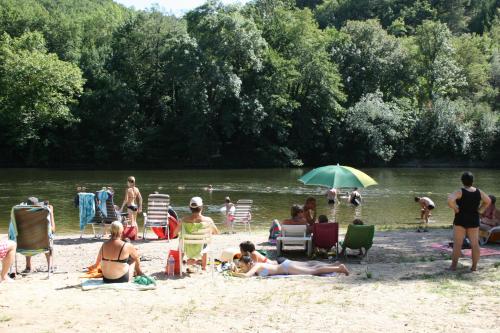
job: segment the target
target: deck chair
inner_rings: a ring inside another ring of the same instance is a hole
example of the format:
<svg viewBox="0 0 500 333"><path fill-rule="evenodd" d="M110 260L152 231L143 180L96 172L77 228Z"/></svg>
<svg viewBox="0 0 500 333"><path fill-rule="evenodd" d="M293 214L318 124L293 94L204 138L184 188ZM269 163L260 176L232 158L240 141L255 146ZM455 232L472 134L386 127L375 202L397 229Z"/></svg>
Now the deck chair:
<svg viewBox="0 0 500 333"><path fill-rule="evenodd" d="M338 249L339 223L314 223L313 226L313 230L312 241L314 246L320 248L329 250L334 247L336 248L336 254L338 257Z"/></svg>
<svg viewBox="0 0 500 333"><path fill-rule="evenodd" d="M246 232L247 225L249 234L251 231L250 223L252 218L251 211L253 200L247 199L239 199L235 205L234 218L231 225L233 233L234 231L234 227L240 225L244 227Z"/></svg>
<svg viewBox="0 0 500 333"><path fill-rule="evenodd" d="M143 240L147 239L146 238L146 228L152 228L157 227L166 228L166 232L168 241L170 240L169 219L170 197L168 194L149 194L148 200L147 213L143 213L144 219L143 236Z"/></svg>
<svg viewBox="0 0 500 333"><path fill-rule="evenodd" d="M212 240L211 231L209 227L202 223L183 223L182 225L181 236L179 240L179 251L181 252L180 269L181 275L184 270L183 258L185 254L190 259L197 259L205 253L207 254L207 262L211 265L212 275L215 269L215 264L214 259L212 256L211 244ZM185 229L189 227L190 231Z"/></svg>
<svg viewBox="0 0 500 333"><path fill-rule="evenodd" d="M497 243L500 242L500 226L493 227L488 229L481 226L479 230L479 241L480 245L485 245L489 242L493 242Z"/></svg>
<svg viewBox="0 0 500 333"><path fill-rule="evenodd" d="M375 225L355 225L349 224L344 240L341 246L342 247L342 251L346 257L347 255L346 248L364 250L363 256L367 255L369 249L372 247L375 229Z"/></svg>
<svg viewBox="0 0 500 333"><path fill-rule="evenodd" d="M15 268L17 273L17 253L27 256L33 256L42 253L49 253L48 272L48 278L50 278L50 274L53 268L53 240L51 239L50 222L49 220L50 212L48 208L39 206L33 206L20 205L12 207L11 220L9 228L9 238L17 243L17 247L15 261Z"/></svg>
<svg viewBox="0 0 500 333"><path fill-rule="evenodd" d="M307 236L307 225L282 225L281 236L277 237L276 250L277 248L277 256L281 256L282 251L283 251L285 246L298 246L296 245L303 246L309 257L312 255L312 240L311 236Z"/></svg>

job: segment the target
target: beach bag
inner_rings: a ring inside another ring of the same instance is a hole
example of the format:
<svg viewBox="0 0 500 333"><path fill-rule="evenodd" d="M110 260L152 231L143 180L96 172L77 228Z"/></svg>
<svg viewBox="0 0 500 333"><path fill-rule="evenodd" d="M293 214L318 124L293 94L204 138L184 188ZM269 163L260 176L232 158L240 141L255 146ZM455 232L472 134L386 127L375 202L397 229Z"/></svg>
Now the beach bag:
<svg viewBox="0 0 500 333"><path fill-rule="evenodd" d="M136 240L137 238L137 227L128 225L124 227L124 230L122 236L123 239L127 238L131 240Z"/></svg>
<svg viewBox="0 0 500 333"><path fill-rule="evenodd" d="M269 232L269 243L274 244L276 244L276 241L277 237L281 236L281 226L278 220L276 218L272 223Z"/></svg>
<svg viewBox="0 0 500 333"><path fill-rule="evenodd" d="M175 261L174 270L174 274L176 275L180 275L180 251L176 250L170 250L166 258L167 258L167 262L165 266L165 272L167 275L168 265L168 260L171 255L173 257Z"/></svg>

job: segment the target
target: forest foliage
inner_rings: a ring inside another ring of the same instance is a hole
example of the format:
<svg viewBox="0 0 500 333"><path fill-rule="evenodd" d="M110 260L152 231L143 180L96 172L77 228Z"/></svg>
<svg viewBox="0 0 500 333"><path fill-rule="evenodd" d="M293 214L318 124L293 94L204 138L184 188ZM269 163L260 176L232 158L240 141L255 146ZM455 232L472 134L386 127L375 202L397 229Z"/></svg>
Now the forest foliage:
<svg viewBox="0 0 500 333"><path fill-rule="evenodd" d="M155 7L141 11L126 8L110 0L0 0L0 164L13 166L68 167L279 167L336 163L352 163L358 165L386 165L429 161L449 163L471 161L493 165L500 161L500 0L253 0L244 5L224 5L217 1L210 1L178 18Z"/></svg>

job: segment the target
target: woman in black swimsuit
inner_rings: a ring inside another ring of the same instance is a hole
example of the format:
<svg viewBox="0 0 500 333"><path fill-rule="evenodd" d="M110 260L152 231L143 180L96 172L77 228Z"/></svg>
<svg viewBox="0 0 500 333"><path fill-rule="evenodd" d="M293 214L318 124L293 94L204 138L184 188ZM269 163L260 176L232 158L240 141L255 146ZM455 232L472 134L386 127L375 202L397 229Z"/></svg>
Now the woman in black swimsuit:
<svg viewBox="0 0 500 333"><path fill-rule="evenodd" d="M90 269L95 269L100 263L102 268L103 280L104 283L118 283L129 282L133 277L132 266L134 269L136 275L144 275L140 268L140 263L139 254L132 244L122 241L123 226L120 222L116 221L111 224L111 239L104 243L99 251L95 264L88 268Z"/></svg>
<svg viewBox="0 0 500 333"><path fill-rule="evenodd" d="M461 189L451 194L448 199L448 206L455 211L453 232L454 236L452 261L450 270L456 270L457 265L461 252L462 245L465 235L469 238L471 244L472 254L472 262L471 271L476 271L478 262L480 257L480 252L478 239L479 221L480 223L479 213L489 205L491 201L487 194L477 188L473 187L473 175L469 172L464 172L461 178L463 185Z"/></svg>

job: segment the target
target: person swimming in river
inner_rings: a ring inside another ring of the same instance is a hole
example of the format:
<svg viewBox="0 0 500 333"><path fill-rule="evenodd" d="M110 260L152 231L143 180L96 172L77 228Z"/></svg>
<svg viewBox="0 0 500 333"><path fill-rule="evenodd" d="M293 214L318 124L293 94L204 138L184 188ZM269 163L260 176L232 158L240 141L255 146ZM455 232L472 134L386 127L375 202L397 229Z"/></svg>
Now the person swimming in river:
<svg viewBox="0 0 500 333"><path fill-rule="evenodd" d="M349 271L345 265L341 264L334 264L318 263L314 265L310 265L307 263L292 261L287 259L279 264L263 263L255 263L250 256L242 256L238 264L239 271L233 273L234 276L241 277L247 277L258 276L263 277L277 275L320 275L332 273L339 273L349 275Z"/></svg>
<svg viewBox="0 0 500 333"><path fill-rule="evenodd" d="M137 213L142 213L142 204L143 202L141 194L139 190L135 185L136 185L135 181L135 177L131 176L127 178L127 188L125 193L125 197L121 209L122 212L126 205L129 218L132 226L137 228Z"/></svg>

